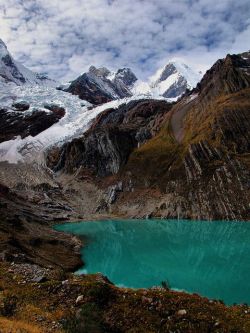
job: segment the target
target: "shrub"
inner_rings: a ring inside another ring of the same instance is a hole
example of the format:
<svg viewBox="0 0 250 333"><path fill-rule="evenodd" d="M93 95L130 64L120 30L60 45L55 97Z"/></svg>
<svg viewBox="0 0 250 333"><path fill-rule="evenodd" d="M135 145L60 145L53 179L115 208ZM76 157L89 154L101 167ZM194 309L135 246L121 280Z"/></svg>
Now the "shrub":
<svg viewBox="0 0 250 333"><path fill-rule="evenodd" d="M99 309L96 305L97 304L89 303L88 304L84 304L80 310L78 312L75 317L68 319L64 325L64 330L69 333L81 333L85 332L98 333L103 333L104 331L102 327L101 317Z"/></svg>

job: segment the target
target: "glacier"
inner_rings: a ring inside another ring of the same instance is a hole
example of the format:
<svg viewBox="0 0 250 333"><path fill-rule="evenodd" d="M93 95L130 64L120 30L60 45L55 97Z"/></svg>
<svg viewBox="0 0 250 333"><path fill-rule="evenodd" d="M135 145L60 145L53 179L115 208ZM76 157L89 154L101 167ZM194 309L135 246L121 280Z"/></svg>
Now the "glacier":
<svg viewBox="0 0 250 333"><path fill-rule="evenodd" d="M88 102L80 99L79 97L63 91L58 90L52 87L48 87L36 85L30 86L24 85L22 86L9 86L9 90L3 96L0 91L0 103L10 107L14 101L19 101L24 100L30 104L30 109L24 112L27 113L36 108L43 108L45 103L53 103L65 108L65 116L52 126L35 136L29 136L22 139L19 135L14 139L0 143L0 161L6 161L10 163L26 162L36 162L45 166L45 157L47 149L57 145L61 145L65 142L81 135L88 130L94 120L100 113L109 108L116 108L125 103L139 99L147 99L153 97L146 95L134 95L134 96L112 101L95 107ZM158 96L159 100L165 98Z"/></svg>

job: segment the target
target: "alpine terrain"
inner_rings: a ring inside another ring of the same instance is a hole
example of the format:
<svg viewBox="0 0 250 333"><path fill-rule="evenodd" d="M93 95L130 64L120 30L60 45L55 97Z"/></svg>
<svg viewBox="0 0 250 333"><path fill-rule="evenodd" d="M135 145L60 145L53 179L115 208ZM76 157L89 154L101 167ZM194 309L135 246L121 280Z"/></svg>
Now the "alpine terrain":
<svg viewBox="0 0 250 333"><path fill-rule="evenodd" d="M53 226L64 221L94 220L118 218L150 218L248 221L250 216L250 52L228 55L223 59L219 59L203 76L180 61L171 61L145 82L138 79L130 68L121 68L114 72L104 67L98 68L91 66L88 71L65 85L29 70L13 59L4 42L0 40L0 267L0 332L238 332L250 332L250 308L246 305L225 306L220 300L209 300L198 295L170 290L166 282L161 287L145 289L118 288L101 274L87 275L75 275L71 273L82 266L81 248L88 240L55 230Z"/></svg>

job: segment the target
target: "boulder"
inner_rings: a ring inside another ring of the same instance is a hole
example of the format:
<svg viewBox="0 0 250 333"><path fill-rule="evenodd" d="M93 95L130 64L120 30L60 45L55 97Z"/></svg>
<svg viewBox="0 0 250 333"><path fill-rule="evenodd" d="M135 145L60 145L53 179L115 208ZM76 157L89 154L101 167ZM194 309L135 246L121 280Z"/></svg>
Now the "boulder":
<svg viewBox="0 0 250 333"><path fill-rule="evenodd" d="M25 111L29 109L30 107L29 103L25 101L16 101L18 102L14 102L12 105L12 107L19 111Z"/></svg>

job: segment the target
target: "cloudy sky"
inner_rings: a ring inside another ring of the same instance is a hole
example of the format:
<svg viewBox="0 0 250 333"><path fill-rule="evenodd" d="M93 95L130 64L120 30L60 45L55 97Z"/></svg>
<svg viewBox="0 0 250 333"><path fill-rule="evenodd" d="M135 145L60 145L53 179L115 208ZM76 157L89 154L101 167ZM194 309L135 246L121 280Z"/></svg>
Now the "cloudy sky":
<svg viewBox="0 0 250 333"><path fill-rule="evenodd" d="M0 37L6 44L14 57L33 70L48 73L53 78L66 81L74 78L81 73L87 70L91 64L98 66L106 66L111 69L127 66L131 67L139 77L144 78L153 73L171 58L181 58L192 66L205 71L218 57L223 57L228 53L234 53L249 50L250 46L250 0L95 0L0 0Z"/></svg>

